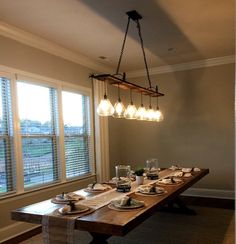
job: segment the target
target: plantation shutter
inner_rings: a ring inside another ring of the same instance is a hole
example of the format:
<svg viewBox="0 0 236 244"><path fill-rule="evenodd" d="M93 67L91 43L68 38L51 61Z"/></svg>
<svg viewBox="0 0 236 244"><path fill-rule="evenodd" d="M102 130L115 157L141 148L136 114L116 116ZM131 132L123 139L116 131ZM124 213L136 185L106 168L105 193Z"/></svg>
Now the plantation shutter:
<svg viewBox="0 0 236 244"><path fill-rule="evenodd" d="M65 157L66 165L66 178L72 178L77 177L88 174L92 172L93 154L93 150L91 130L91 121L89 110L89 97L78 93L63 91L62 94L63 115L64 133Z"/></svg>
<svg viewBox="0 0 236 244"><path fill-rule="evenodd" d="M0 77L0 194L11 192L15 190L15 166L13 146L13 134L12 111L11 100L10 81L6 78Z"/></svg>

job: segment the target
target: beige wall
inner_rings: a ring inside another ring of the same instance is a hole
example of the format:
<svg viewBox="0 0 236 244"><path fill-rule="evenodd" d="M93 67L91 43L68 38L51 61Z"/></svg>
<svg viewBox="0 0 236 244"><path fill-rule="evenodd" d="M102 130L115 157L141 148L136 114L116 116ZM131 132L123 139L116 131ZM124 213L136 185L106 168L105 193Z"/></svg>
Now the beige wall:
<svg viewBox="0 0 236 244"><path fill-rule="evenodd" d="M32 47L27 46L16 41L0 36L0 65L3 65L22 70L51 78L58 79L64 81L73 83L88 87L91 87L92 84L89 75L94 72L90 69L89 69L74 63L47 53Z"/></svg>
<svg viewBox="0 0 236 244"><path fill-rule="evenodd" d="M114 165L118 163L125 163L133 166L144 165L147 158L153 157L158 158L161 167L166 167L171 166L174 161L183 166L196 166L210 169L210 174L193 187L226 190L234 190L234 77L234 64L225 65L185 71L158 75L152 78L154 85L157 80L160 91L166 94L164 97L159 99L159 105L165 116L165 120L160 123L136 121L132 121L111 118L109 119L111 172L114 176ZM113 87L109 94L116 97L116 92ZM122 94L123 101L130 94L127 92ZM136 104L139 104L140 98L135 97ZM146 98L146 105L148 105L148 99ZM147 86L147 81L143 86Z"/></svg>
<svg viewBox="0 0 236 244"><path fill-rule="evenodd" d="M91 88L92 86L91 80L89 79L89 75L93 71L74 63L52 55L31 47L22 44L13 40L0 36L0 65L4 65L13 68L50 78L57 79ZM1 214L0 223L0 241L9 237L21 231L25 230L31 225L27 224L17 225L21 222L12 222L10 214L11 210L53 197L55 194L59 194L63 191L67 192L77 190L87 186L88 183L94 181L94 176L80 181L76 181L38 191L37 192L29 193L18 196L0 200L0 210Z"/></svg>

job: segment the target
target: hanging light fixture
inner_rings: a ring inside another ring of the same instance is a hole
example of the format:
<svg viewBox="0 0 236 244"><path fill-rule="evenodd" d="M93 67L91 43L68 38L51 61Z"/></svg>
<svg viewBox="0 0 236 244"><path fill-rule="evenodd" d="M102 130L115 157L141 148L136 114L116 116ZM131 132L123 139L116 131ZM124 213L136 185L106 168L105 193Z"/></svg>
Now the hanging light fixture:
<svg viewBox="0 0 236 244"><path fill-rule="evenodd" d="M142 95L148 95L150 98L164 96L164 94L159 92L152 86L151 82L147 63L141 31L141 28L139 20L143 18L137 11L133 10L127 12L128 18L125 34L115 74L100 74L96 75L94 74L89 77L91 77L104 82L111 85L118 86L118 93L120 88L125 89L130 89L131 93L131 101L124 113L124 106L120 99L120 95L118 95L118 100L114 107L114 109L110 103L105 92L104 98L101 101L98 107L97 111L99 115L104 116L108 116L112 115L116 118L120 118L124 117L128 119L134 119L143 120L148 119L146 120L153 121L157 116L157 111L160 112L159 108L154 111L150 105L148 111L146 110L141 101L141 106L137 110L132 100L132 91L136 92L141 93L141 99L142 101ZM120 74L119 69L120 71L120 66L123 54L131 18L135 22L137 27L145 66L147 78L149 85L147 88L143 87L127 81L125 73ZM163 114L157 118L163 118ZM145 118L147 113L149 119Z"/></svg>
<svg viewBox="0 0 236 244"><path fill-rule="evenodd" d="M124 118L125 108L125 107L121 100L120 95L120 88L118 83L118 101L115 103L114 108L114 112L113 117L116 118Z"/></svg>
<svg viewBox="0 0 236 244"><path fill-rule="evenodd" d="M105 83L105 91L103 99L101 100L97 108L97 112L99 116L109 116L113 115L114 111L114 108L111 103L107 96L107 86Z"/></svg>

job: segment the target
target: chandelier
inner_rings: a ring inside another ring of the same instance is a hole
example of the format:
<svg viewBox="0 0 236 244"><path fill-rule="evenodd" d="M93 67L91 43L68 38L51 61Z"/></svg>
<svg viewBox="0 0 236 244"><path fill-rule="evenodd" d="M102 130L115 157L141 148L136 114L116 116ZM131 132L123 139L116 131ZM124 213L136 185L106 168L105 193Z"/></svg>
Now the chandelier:
<svg viewBox="0 0 236 244"><path fill-rule="evenodd" d="M154 121L159 122L163 120L163 115L159 107L158 103L158 99L160 96L164 96L164 94L158 91L158 86L153 87L151 81L144 48L143 39L141 33L141 28L139 20L143 17L135 10L126 12L128 19L125 34L116 70L115 74L94 74L89 77L105 82L105 86L104 97L100 102L97 108L97 112L99 116L112 116L116 118L122 118L135 120ZM146 88L127 81L126 78L126 73L120 73L119 71L127 36L130 23L130 20L133 20L137 27L144 61L147 78L149 86ZM117 87L118 91L118 99L114 106L112 104L108 98L107 93L107 84L112 85ZM130 95L130 102L126 108L121 99L120 94L120 89L129 89ZM141 103L137 110L133 102L132 96L133 92L140 93L141 99ZM143 104L143 96L149 96L149 106L147 109ZM152 102L153 99L156 99L156 105L153 109Z"/></svg>

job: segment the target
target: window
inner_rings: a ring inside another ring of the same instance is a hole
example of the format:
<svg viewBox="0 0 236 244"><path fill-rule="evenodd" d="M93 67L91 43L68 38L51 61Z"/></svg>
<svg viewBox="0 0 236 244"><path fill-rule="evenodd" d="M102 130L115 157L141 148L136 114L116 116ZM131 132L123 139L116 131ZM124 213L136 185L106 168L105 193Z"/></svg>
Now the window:
<svg viewBox="0 0 236 244"><path fill-rule="evenodd" d="M12 112L11 99L10 86L10 82L7 78L0 77L0 194L7 193L15 190L15 181L14 183L15 176L15 169L13 149L13 133Z"/></svg>
<svg viewBox="0 0 236 244"><path fill-rule="evenodd" d="M58 126L58 117L57 94L56 90L54 88L50 88L18 81L17 83L18 105L20 124L22 151L22 158L24 169L24 187L27 188L50 183L58 181L59 177L58 170L58 133L59 135Z"/></svg>
<svg viewBox="0 0 236 244"><path fill-rule="evenodd" d="M93 152L92 151L92 141L90 124L89 107L89 97L81 94L64 91L62 93L63 123L64 123L64 143L65 149L66 171L66 178L72 178L87 174L91 172L91 164Z"/></svg>
<svg viewBox="0 0 236 244"><path fill-rule="evenodd" d="M50 80L44 77L32 75L32 79L27 76L14 73L11 70L6 72L0 70L0 199L10 194L19 194L41 188L80 179L84 177L92 176L95 170L93 135L91 113L91 90L64 82Z"/></svg>

